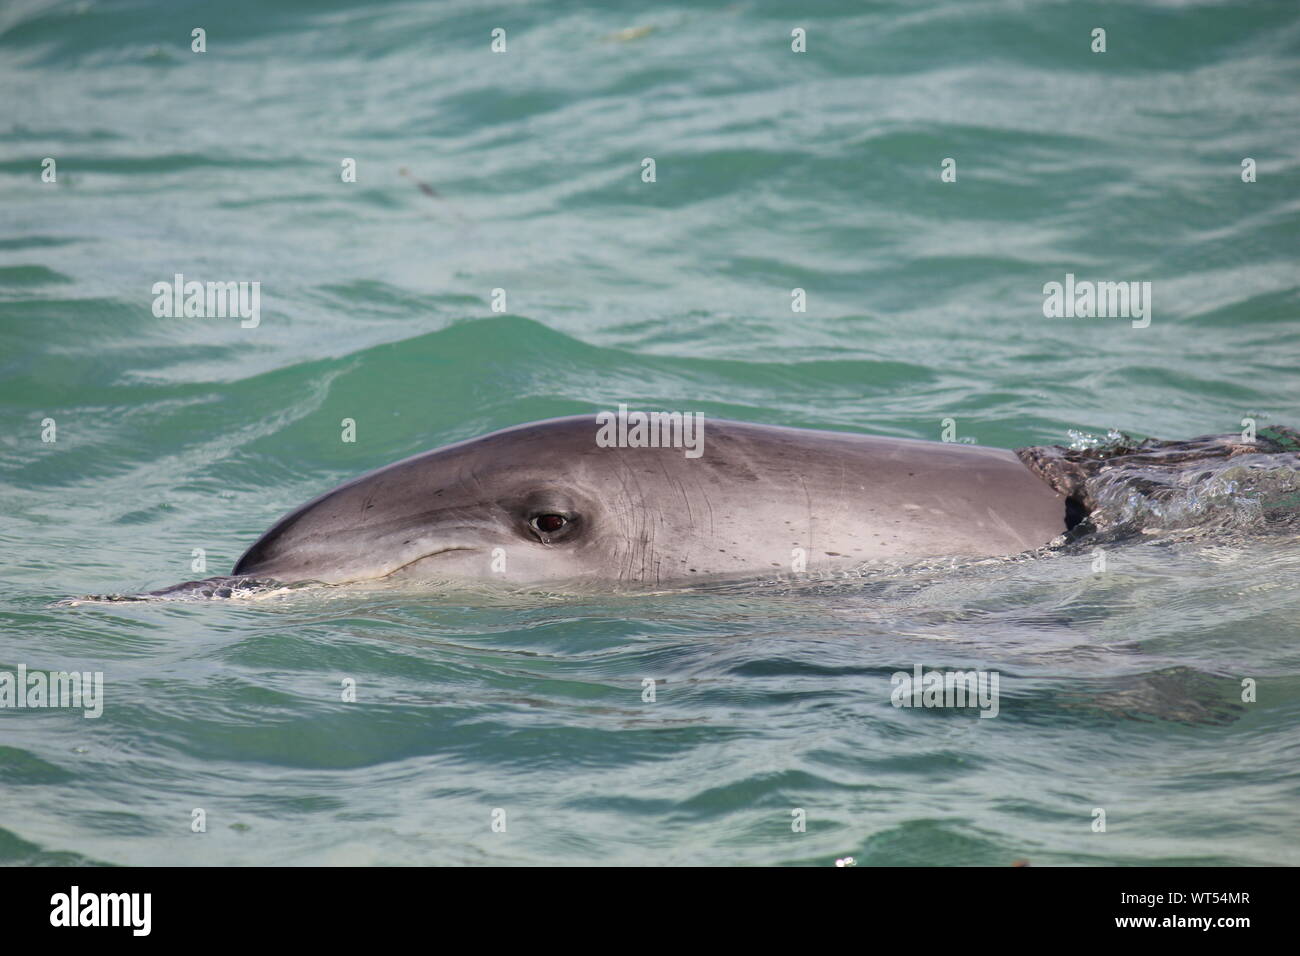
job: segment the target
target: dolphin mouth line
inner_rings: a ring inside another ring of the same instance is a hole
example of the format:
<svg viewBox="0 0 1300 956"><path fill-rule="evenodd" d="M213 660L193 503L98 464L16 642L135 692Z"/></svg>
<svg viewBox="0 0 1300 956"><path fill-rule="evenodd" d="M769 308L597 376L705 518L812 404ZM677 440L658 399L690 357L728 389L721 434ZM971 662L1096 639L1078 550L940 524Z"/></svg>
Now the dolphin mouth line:
<svg viewBox="0 0 1300 956"><path fill-rule="evenodd" d="M429 552L409 561L387 573L376 578L356 579L359 580L384 580L401 571L427 558L447 553L459 551L474 551L479 549L471 547L461 546L453 546Z"/></svg>

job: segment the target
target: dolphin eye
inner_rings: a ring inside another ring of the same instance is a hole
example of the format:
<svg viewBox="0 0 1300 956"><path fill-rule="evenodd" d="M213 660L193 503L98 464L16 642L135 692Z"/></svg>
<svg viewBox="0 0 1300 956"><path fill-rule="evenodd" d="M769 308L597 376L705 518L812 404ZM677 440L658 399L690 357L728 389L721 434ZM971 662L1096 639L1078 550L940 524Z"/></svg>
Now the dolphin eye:
<svg viewBox="0 0 1300 956"><path fill-rule="evenodd" d="M557 532L568 523L568 519L562 515L553 513L548 513L539 515L533 518L532 523L535 529L541 532L549 534Z"/></svg>
<svg viewBox="0 0 1300 956"><path fill-rule="evenodd" d="M522 523L516 526L525 536L549 545L573 539L583 528L583 519L573 502L552 493L537 493L521 501L503 501L503 507L513 520Z"/></svg>

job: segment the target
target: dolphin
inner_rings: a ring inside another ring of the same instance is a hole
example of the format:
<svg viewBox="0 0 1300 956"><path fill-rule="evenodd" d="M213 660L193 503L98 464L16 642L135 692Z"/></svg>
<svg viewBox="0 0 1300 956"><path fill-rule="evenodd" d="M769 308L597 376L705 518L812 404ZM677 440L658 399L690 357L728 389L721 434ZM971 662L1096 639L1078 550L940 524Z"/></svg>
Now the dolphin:
<svg viewBox="0 0 1300 956"><path fill-rule="evenodd" d="M689 416L664 416L660 432L631 429L612 443L608 412L525 424L432 450L362 475L297 508L276 523L242 555L232 571L237 580L340 584L369 581L485 582L611 590L673 587L714 580L835 571L936 558L979 558L1019 554L1048 544L1074 527L1083 516L1072 499L1029 468L1014 451L997 448L696 418L695 436Z"/></svg>

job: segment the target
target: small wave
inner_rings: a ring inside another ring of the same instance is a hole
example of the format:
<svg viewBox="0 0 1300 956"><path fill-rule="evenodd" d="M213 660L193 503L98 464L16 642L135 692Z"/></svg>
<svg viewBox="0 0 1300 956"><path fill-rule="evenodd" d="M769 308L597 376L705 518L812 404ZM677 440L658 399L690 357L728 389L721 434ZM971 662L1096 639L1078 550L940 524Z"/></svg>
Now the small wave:
<svg viewBox="0 0 1300 956"><path fill-rule="evenodd" d="M1080 532L1112 535L1195 528L1199 531L1229 530L1257 532L1300 524L1300 432L1280 426L1269 426L1250 442L1237 435L1206 436L1182 442L1140 441L1113 430L1104 439L1072 433L1072 445L1018 449L1021 460L1088 515L1078 528Z"/></svg>
<svg viewBox="0 0 1300 956"><path fill-rule="evenodd" d="M288 585L269 579L260 579L238 576L220 576L197 581L185 582L154 592L120 593L89 595L55 602L55 606L77 606L90 603L115 603L149 601L203 600L232 598L241 599L263 598L315 585L310 582Z"/></svg>

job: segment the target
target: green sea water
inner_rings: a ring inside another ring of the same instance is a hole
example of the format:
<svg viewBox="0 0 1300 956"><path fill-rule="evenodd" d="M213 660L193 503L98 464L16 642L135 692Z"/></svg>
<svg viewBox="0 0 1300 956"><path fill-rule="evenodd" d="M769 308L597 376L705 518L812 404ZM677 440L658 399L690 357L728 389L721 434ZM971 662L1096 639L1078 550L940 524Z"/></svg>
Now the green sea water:
<svg viewBox="0 0 1300 956"><path fill-rule="evenodd" d="M1201 534L1140 534L1107 548L1104 572L1088 550L971 567L910 569L817 587L767 586L640 596L313 590L264 599L60 605L61 598L162 587L229 569L244 548L285 511L359 473L432 447L529 420L630 405L752 421L939 440L948 418L958 438L1007 448L1119 431L1172 438L1300 422L1300 6L1287 2L706 2L678 3L8 1L0 20L0 669L102 671L103 716L62 709L0 710L0 862L15 864L833 864L1226 864L1300 864L1300 542L1247 525ZM915 666L998 671L999 715L891 707L891 674ZM1152 283L1151 321L1044 317L1044 283L1078 279ZM156 317L152 287L178 274L200 281L259 281L261 319Z"/></svg>

